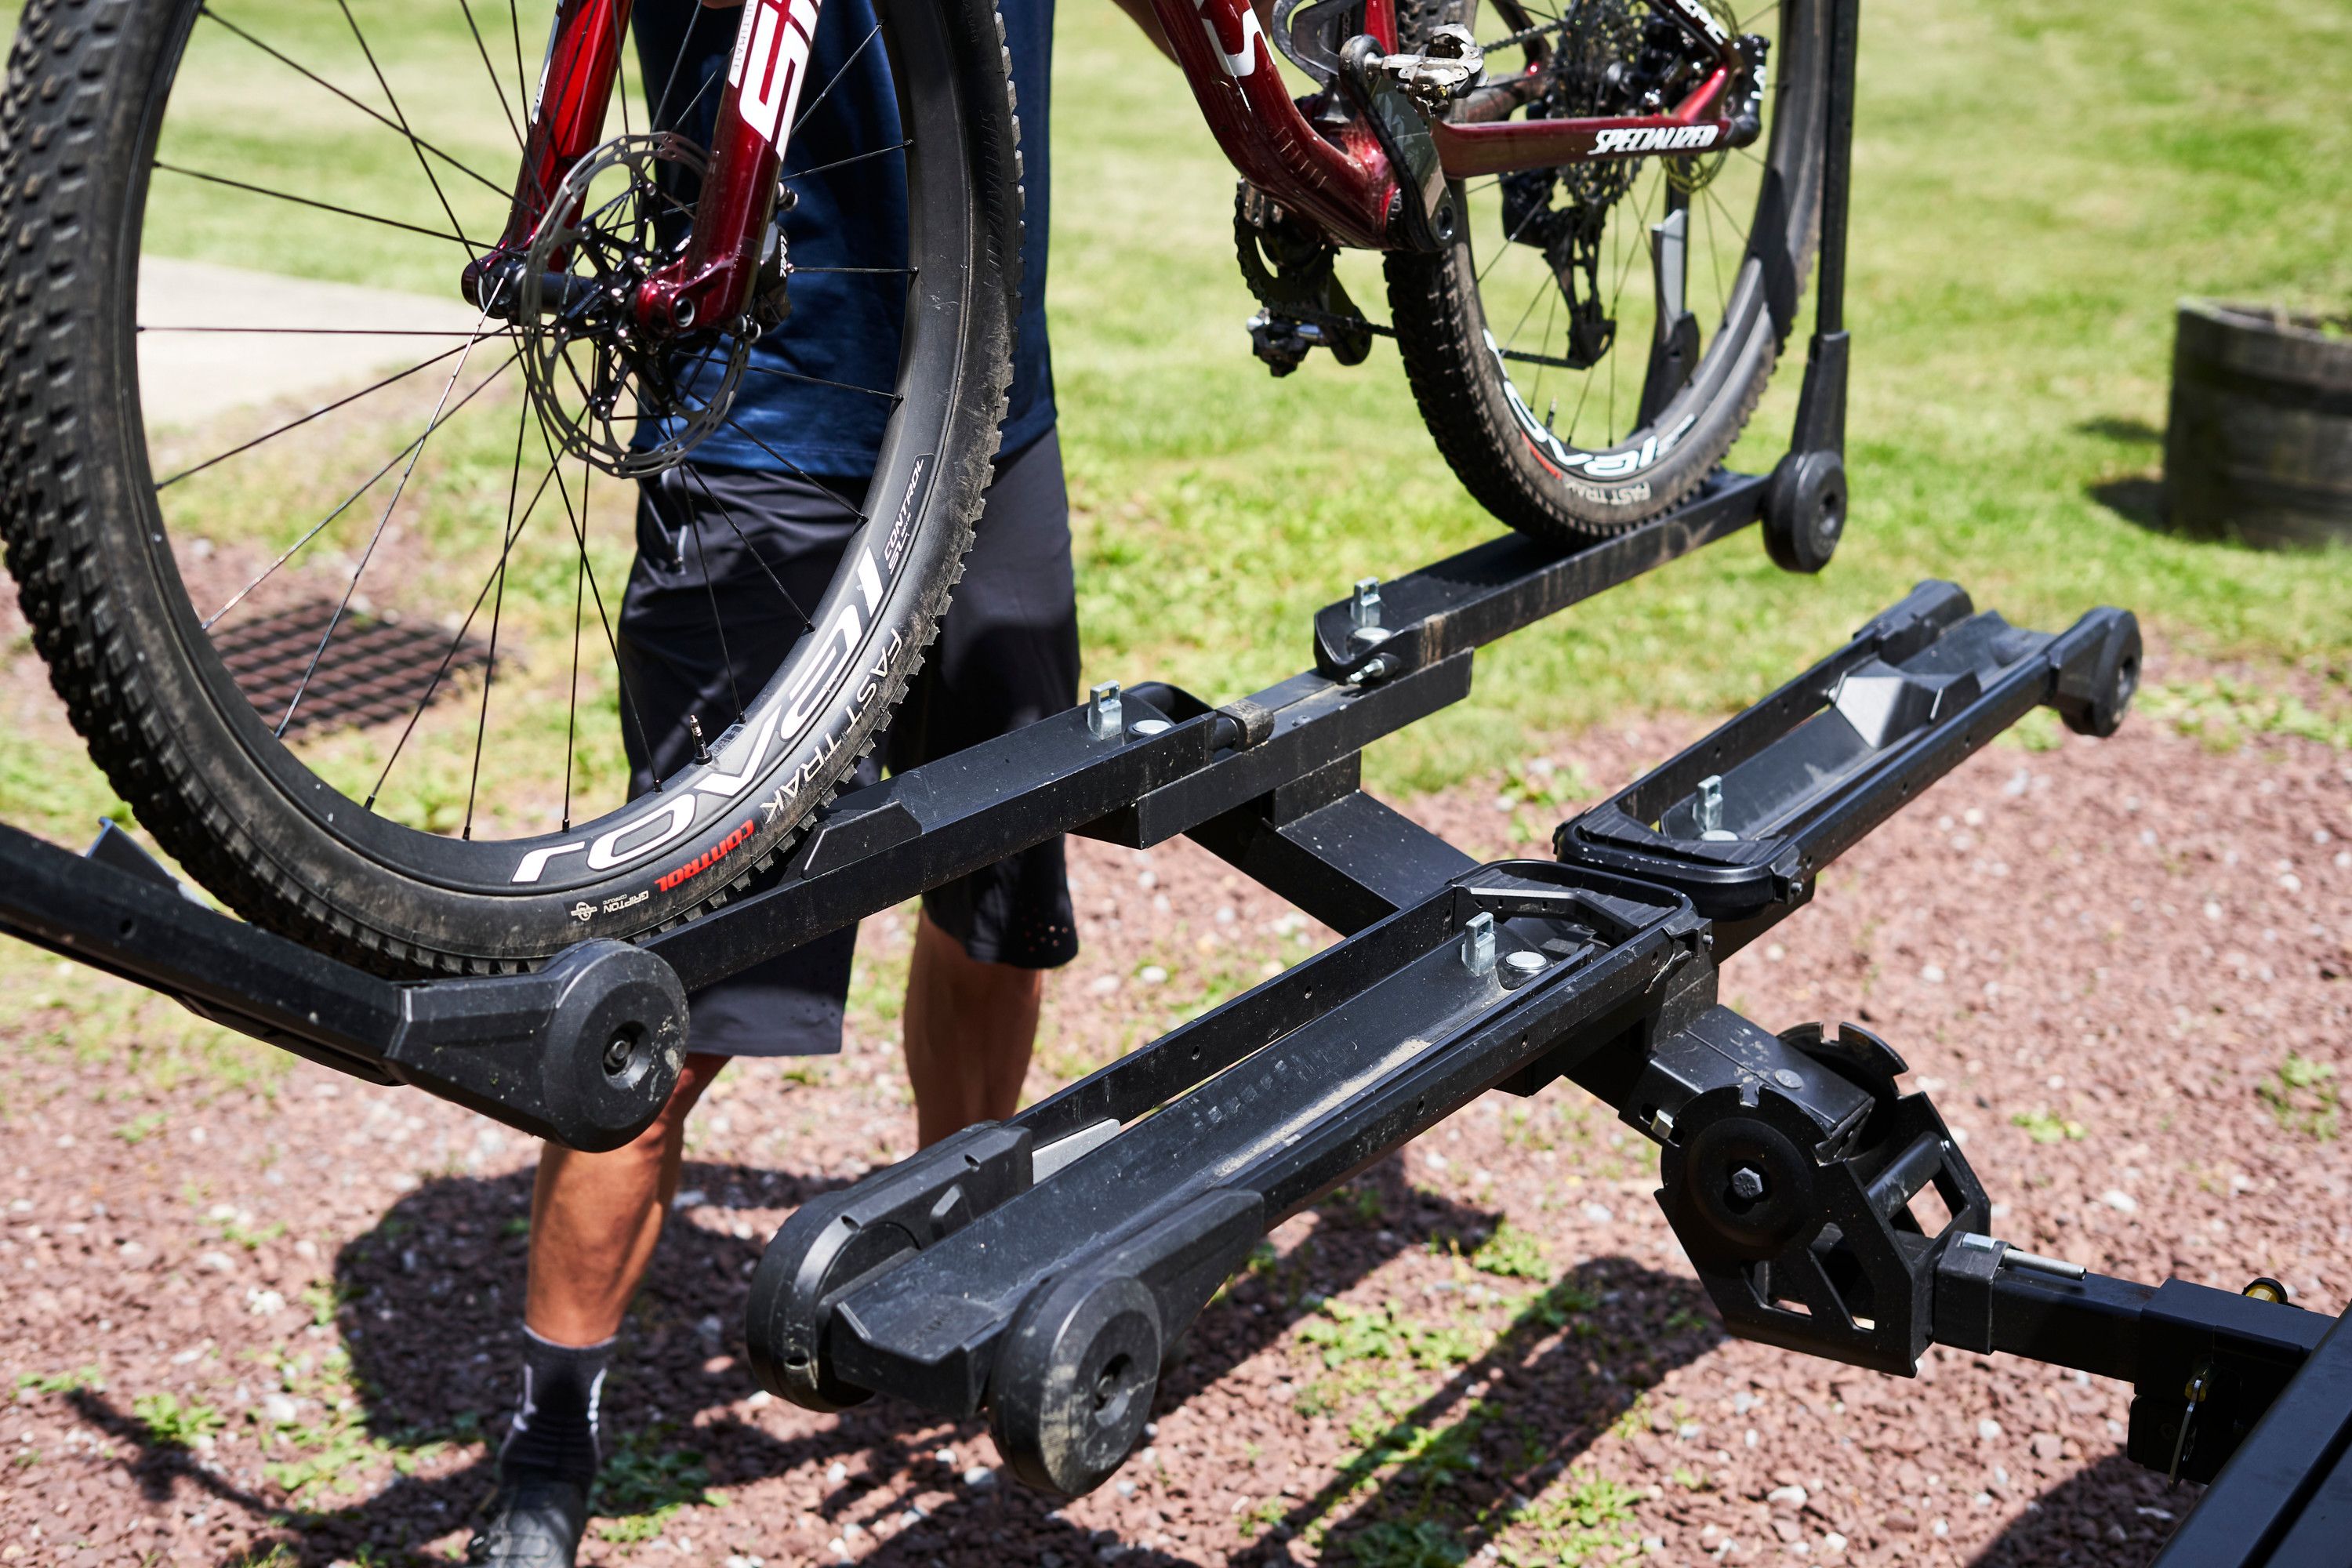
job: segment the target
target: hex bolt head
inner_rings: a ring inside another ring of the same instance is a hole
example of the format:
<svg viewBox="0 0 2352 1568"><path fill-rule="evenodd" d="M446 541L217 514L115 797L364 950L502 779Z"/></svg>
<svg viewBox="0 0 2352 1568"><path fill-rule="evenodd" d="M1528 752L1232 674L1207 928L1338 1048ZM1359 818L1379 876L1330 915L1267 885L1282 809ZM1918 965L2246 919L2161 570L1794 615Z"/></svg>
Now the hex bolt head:
<svg viewBox="0 0 2352 1568"><path fill-rule="evenodd" d="M1752 1204L1761 1200L1767 1193L1768 1185L1764 1173L1755 1167L1743 1165L1734 1169L1729 1176L1728 1192L1732 1197L1744 1204Z"/></svg>

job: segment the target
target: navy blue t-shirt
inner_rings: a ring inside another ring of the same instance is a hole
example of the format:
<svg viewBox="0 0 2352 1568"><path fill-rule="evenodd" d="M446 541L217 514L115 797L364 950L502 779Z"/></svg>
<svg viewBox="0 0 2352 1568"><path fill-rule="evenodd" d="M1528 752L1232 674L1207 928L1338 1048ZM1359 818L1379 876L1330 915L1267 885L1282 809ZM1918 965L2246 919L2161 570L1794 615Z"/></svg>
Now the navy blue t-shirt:
<svg viewBox="0 0 2352 1568"><path fill-rule="evenodd" d="M696 461L744 469L858 479L872 471L888 412L897 374L907 280L903 274L826 272L825 268L902 268L906 265L907 197L899 117L871 0L824 0L784 164L784 183L799 198L783 221L792 265L787 321L755 346L733 404L732 419L695 448ZM1020 117L1026 198L1021 307L1016 324L1013 380L1000 449L1010 456L1042 437L1055 419L1044 307L1048 228L1048 100L1054 0L1000 0ZM706 148L710 145L740 10L706 8L694 0L637 0L633 23L646 97L661 102L660 120ZM827 386L762 371L782 371L840 385Z"/></svg>

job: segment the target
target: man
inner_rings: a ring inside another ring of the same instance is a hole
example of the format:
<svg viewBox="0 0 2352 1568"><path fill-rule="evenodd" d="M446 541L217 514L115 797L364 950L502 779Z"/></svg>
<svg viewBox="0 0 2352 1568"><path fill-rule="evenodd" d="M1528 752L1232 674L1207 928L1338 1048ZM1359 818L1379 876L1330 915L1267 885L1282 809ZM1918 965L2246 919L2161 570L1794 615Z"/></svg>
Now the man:
<svg viewBox="0 0 2352 1568"><path fill-rule="evenodd" d="M794 277L787 323L758 346L735 405L735 422L641 489L636 557L618 624L623 677L652 744L625 724L636 790L679 765L698 745L688 717L733 714L733 691L762 688L800 629L776 612L775 576L800 605L814 605L835 572L877 452L887 405L800 377L871 387L895 381L901 282L879 274L814 270ZM467 1554L473 1563L551 1568L573 1563L597 1467L600 1396L625 1308L645 1274L678 1182L686 1118L729 1058L836 1052L856 932L853 927L692 997L689 1055L668 1105L640 1139L604 1155L544 1148L532 1199L522 1402L499 1455L499 1484ZM1069 533L1045 331L1047 97L1053 0L1001 0L1022 121L1027 204L1014 381L983 522L940 638L880 748L895 770L913 766L1070 707L1079 678ZM925 896L902 1017L921 1142L1013 1112L1034 1041L1045 971L1076 956L1076 936L1058 839ZM857 46L875 27L870 0L826 0L809 64L813 82L838 79L796 126L789 142L787 239L797 264L873 264L878 246L905 245L903 167L893 158L805 175L898 137L886 55ZM656 118L706 145L739 12L677 0L637 0L634 24L641 79L663 107Z"/></svg>

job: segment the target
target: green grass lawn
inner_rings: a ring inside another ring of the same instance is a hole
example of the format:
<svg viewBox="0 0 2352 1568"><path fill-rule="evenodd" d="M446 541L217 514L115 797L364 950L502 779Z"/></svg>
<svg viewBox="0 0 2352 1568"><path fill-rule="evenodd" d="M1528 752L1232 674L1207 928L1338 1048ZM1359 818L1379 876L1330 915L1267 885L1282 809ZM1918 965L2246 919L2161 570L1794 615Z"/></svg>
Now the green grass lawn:
<svg viewBox="0 0 2352 1568"><path fill-rule="evenodd" d="M1923 1L1866 10L1851 271L1853 521L1839 560L1819 579L1780 575L1748 534L1516 637L1483 654L1472 699L1371 753L1376 783L1423 789L1506 766L1565 732L1625 710L1726 710L1782 679L1924 575L1951 576L2022 622L2053 627L2101 602L2129 606L2176 648L2317 673L2339 711L2352 633L2352 573L2342 556L2280 557L2165 538L2115 509L2142 507L2158 463L2174 300L2190 292L2338 305L2352 292L2352 14L2269 3L2220 12L2171 0L2122 13L2081 3ZM1241 324L1253 307L1231 258L1232 177L1178 77L1106 3L1065 0L1057 37L1052 311L1058 392L1074 493L1088 679L1169 678L1220 700L1291 673L1308 659L1307 616L1360 575L1392 576L1494 531L1434 453L1388 344L1353 371L1320 358L1279 382L1250 356ZM448 216L399 139L208 19L199 24L164 139L165 159L438 227ZM446 291L457 258L444 242L336 221L323 247L316 212L159 174L149 251L424 291ZM494 227L514 142L457 5L355 5L410 121L488 183L435 165L460 227ZM172 493L213 536L274 551L300 531L286 495L332 500L338 468L381 434L342 423ZM509 478L495 435L451 435L420 472L411 510L449 590L436 615L461 613L496 546ZM560 513L528 538L509 584L508 634L541 700L511 709L511 724L546 731L566 672L573 583ZM59 772L41 736L0 736L0 816L76 838L110 795L88 770ZM383 103L335 9L316 0L223 0L216 14L315 64L343 91ZM452 826L469 756L463 714L427 721L448 731L411 816ZM514 100L516 37L532 71L545 17L474 4L473 16ZM1786 435L1804 326L1738 459L1765 467ZM363 786L373 753L355 738L320 745L319 766ZM1349 259L1357 298L1380 302L1377 261ZM603 789L618 779L609 725L595 748ZM625 535L599 547L599 576L618 579ZM597 514L618 524L627 500L614 486ZM493 393L484 428L515 409Z"/></svg>

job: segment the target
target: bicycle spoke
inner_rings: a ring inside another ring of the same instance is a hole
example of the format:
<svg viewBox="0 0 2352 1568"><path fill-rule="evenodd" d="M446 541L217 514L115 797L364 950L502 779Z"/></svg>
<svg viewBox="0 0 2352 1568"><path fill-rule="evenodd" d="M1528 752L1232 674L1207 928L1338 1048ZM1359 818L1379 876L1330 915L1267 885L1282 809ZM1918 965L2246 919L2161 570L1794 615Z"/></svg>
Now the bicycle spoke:
<svg viewBox="0 0 2352 1568"><path fill-rule="evenodd" d="M155 169L372 223L460 246L471 253L473 247L462 235L434 230L398 220L342 207L335 205L177 165L157 159L152 166Z"/></svg>
<svg viewBox="0 0 2352 1568"><path fill-rule="evenodd" d="M503 325L492 333L478 333L457 330L277 327L214 325L141 324L134 329L141 333L162 332L227 334L327 336L368 336L457 338L475 342L511 331Z"/></svg>
<svg viewBox="0 0 2352 1568"><path fill-rule="evenodd" d="M519 150L524 148L525 141L522 131L489 58L488 47L478 26L467 0L457 0L480 58Z"/></svg>
<svg viewBox="0 0 2352 1568"><path fill-rule="evenodd" d="M455 231L464 239L463 227L409 126L394 92L362 33L347 0L336 0L373 73L383 90L404 135L408 138L420 167ZM468 250L474 247L467 240Z"/></svg>
<svg viewBox="0 0 2352 1568"><path fill-rule="evenodd" d="M274 733L282 739L360 582L424 452L427 439L438 426L443 411L462 374L474 344L468 343L445 388L425 431L416 441L394 493L371 536L333 616L294 691Z"/></svg>
<svg viewBox="0 0 2352 1568"><path fill-rule="evenodd" d="M827 274L889 276L894 275L912 276L919 270L912 267L799 267L787 264L786 270L788 274L804 274L808 275Z"/></svg>
<svg viewBox="0 0 2352 1568"><path fill-rule="evenodd" d="M782 174L780 179L783 182L808 178L893 153L906 151L913 146L912 139L908 139L894 144L851 155L807 169Z"/></svg>
<svg viewBox="0 0 2352 1568"><path fill-rule="evenodd" d="M296 553L357 501L395 465L419 448L426 437L520 360L518 352L481 381L422 435L396 453L337 507L236 593L201 625L207 631L278 570Z"/></svg>
<svg viewBox="0 0 2352 1568"><path fill-rule="evenodd" d="M461 839L470 840L477 802L480 762L486 736L488 708L495 679L508 563L517 531L516 510L525 429L532 409L526 399L519 409L518 428L501 551L492 575L496 584L492 603L493 612L465 814L460 833Z"/></svg>
<svg viewBox="0 0 2352 1568"><path fill-rule="evenodd" d="M855 47L815 97L803 105L791 128L789 135L796 135L810 117L879 34L880 28L878 22Z"/></svg>
<svg viewBox="0 0 2352 1568"><path fill-rule="evenodd" d="M730 415L721 421L722 427L732 429L760 450L782 464L796 477L828 494L835 493L799 466L779 453L754 436ZM840 502L844 510L862 522L867 521L867 514L858 508L852 506L845 500Z"/></svg>
<svg viewBox="0 0 2352 1568"><path fill-rule="evenodd" d="M691 520L687 526L696 552L698 565L710 609L715 633L739 721L744 717L744 705L724 629L723 621L704 548L700 539L698 520Z"/></svg>
<svg viewBox="0 0 2352 1568"><path fill-rule="evenodd" d="M551 468L542 478L496 564L453 637L425 689L409 717L397 742L362 807L372 811L394 764L457 655L495 580L502 578L508 556L514 542L518 542L539 501L555 473Z"/></svg>
<svg viewBox="0 0 2352 1568"><path fill-rule="evenodd" d="M815 629L814 621L785 587L773 570L752 544L729 509L693 464L680 465L679 471L691 477L702 489L705 498L719 513L752 561L760 566L763 574L806 630Z"/></svg>
<svg viewBox="0 0 2352 1568"><path fill-rule="evenodd" d="M235 36L307 79L370 118L407 139L414 147L431 153L492 191L505 194L505 189L443 149L415 135L412 131L371 107L205 5L198 12Z"/></svg>
<svg viewBox="0 0 2352 1568"><path fill-rule="evenodd" d="M575 612L571 650L570 681L568 693L565 762L561 830L569 832L572 820L572 793L574 772L582 621L584 605L585 550L579 555L579 569L575 573ZM583 458L583 516L586 513L593 470ZM554 466L551 464L550 476L554 474Z"/></svg>
<svg viewBox="0 0 2352 1568"><path fill-rule="evenodd" d="M469 349L488 337L506 335L502 333L467 335L467 342L399 372L334 402L322 406L158 482L155 487L157 492L234 457L252 449L285 433L313 421Z"/></svg>
<svg viewBox="0 0 2352 1568"><path fill-rule="evenodd" d="M653 104L649 119L649 129L658 132L672 122L663 118L679 73L686 60L691 57L694 34L709 7L698 5L690 19L658 99Z"/></svg>
<svg viewBox="0 0 2352 1568"><path fill-rule="evenodd" d="M748 373L853 392L895 403L902 401L902 395L895 391L886 391L753 363L747 363L745 368Z"/></svg>
<svg viewBox="0 0 2352 1568"><path fill-rule="evenodd" d="M580 566L595 605L614 667L624 728L633 720L653 778L653 788L659 792L665 782L657 768L654 741L635 700L618 649L617 640L588 555L585 521L590 479L584 472L581 510L573 511L569 492L559 479L556 487L572 529ZM540 433L552 470L558 459L545 426L540 423Z"/></svg>

